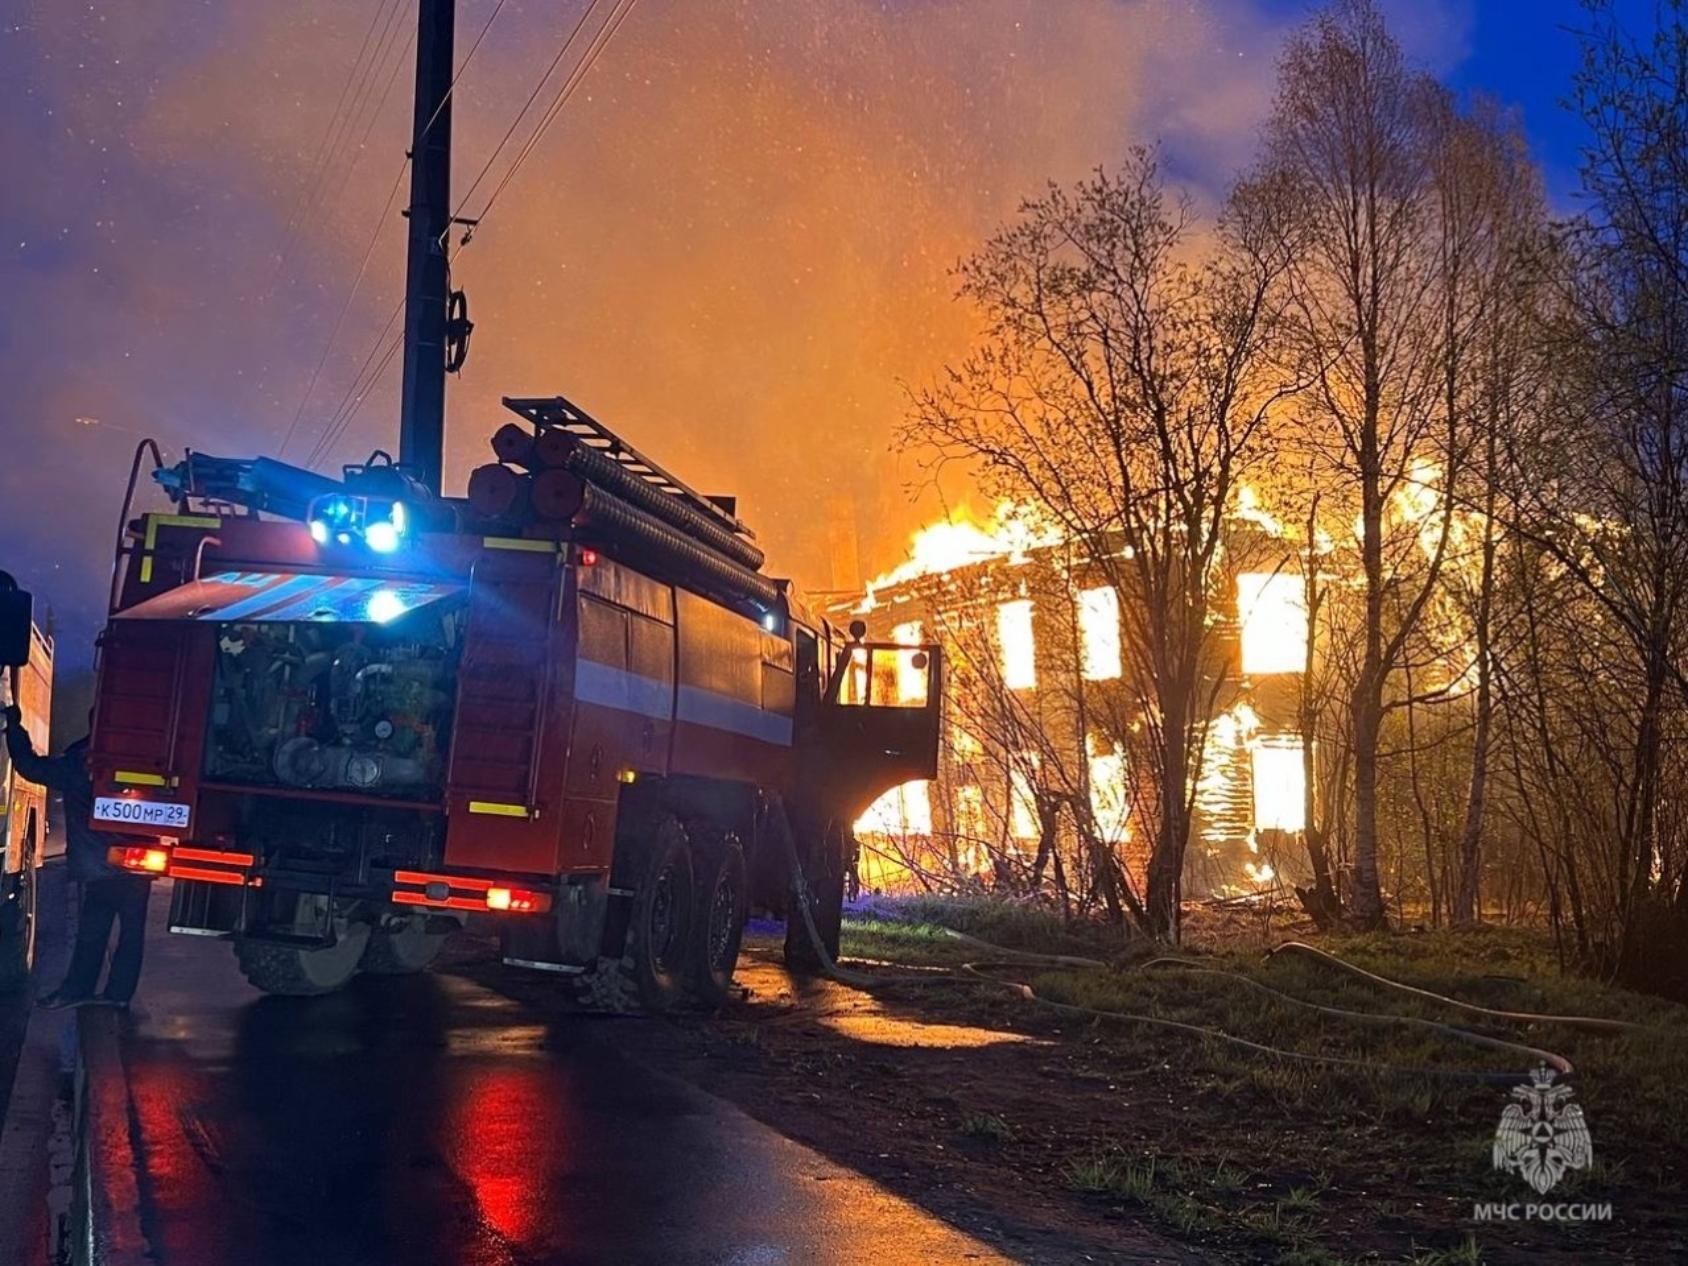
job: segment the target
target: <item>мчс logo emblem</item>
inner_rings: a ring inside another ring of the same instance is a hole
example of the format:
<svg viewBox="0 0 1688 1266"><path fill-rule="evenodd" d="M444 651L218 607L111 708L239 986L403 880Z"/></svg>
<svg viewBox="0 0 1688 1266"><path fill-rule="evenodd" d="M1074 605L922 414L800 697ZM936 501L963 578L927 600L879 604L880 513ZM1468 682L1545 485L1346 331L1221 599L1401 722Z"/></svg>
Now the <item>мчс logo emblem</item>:
<svg viewBox="0 0 1688 1266"><path fill-rule="evenodd" d="M1573 1093L1571 1086L1553 1085L1556 1073L1544 1065L1536 1069L1530 1085L1514 1087L1510 1093L1517 1102L1507 1104L1497 1128L1492 1152L1494 1169L1519 1174L1537 1193L1546 1194L1569 1169L1584 1169L1592 1163L1591 1135L1580 1106L1567 1102Z"/></svg>

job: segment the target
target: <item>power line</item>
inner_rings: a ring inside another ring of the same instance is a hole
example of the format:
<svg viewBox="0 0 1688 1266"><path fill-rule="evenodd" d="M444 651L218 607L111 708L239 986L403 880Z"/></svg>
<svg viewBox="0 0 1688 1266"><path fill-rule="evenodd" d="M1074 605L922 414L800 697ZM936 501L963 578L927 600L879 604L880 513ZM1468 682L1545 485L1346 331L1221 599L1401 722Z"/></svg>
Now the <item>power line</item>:
<svg viewBox="0 0 1688 1266"><path fill-rule="evenodd" d="M283 454L295 435L309 399L319 379L361 284L393 203L401 186L410 162L408 154L401 163L367 244L357 272L281 443L278 454ZM422 129L421 138L425 138L451 98L457 84L468 67L505 5L506 0L498 0L464 57L435 110ZM372 130L380 111L379 103L369 123ZM352 386L355 392L357 381L356 377ZM345 406L343 400L336 413ZM386 328L390 328L392 321L390 317ZM393 81L389 78L388 89Z"/></svg>
<svg viewBox="0 0 1688 1266"><path fill-rule="evenodd" d="M307 404L324 368L358 291L387 220L387 216L395 200L409 166L408 159L401 164L376 221L375 227L370 236L355 276L320 355L315 365L293 416L277 450L278 456L284 455L296 432Z"/></svg>
<svg viewBox="0 0 1688 1266"><path fill-rule="evenodd" d="M383 344L405 306L402 297L392 310L376 339L372 343L350 385L333 412L306 457L305 464L313 468L338 440L351 415L354 399L360 400L390 359L395 347L402 342L402 333L387 347L386 354L382 355ZM371 375L370 369L379 355L381 359Z"/></svg>
<svg viewBox="0 0 1688 1266"><path fill-rule="evenodd" d="M608 17L597 27L581 56L543 112L539 122L489 196L479 218L483 219L523 166L631 12L638 0L614 0ZM306 465L314 467L329 455L361 407L375 383L403 344L402 332L388 343L387 336L405 306L402 297L372 344L352 382L306 458ZM457 218L487 175L598 8L603 0L590 0L463 197L453 218ZM469 52L471 57L505 1L500 1ZM453 89L463 70L451 81ZM428 126L439 116L437 108Z"/></svg>
<svg viewBox="0 0 1688 1266"><path fill-rule="evenodd" d="M315 210L324 181L338 154L344 138L349 132L352 115L358 113L376 66L385 59L393 22L404 0L380 0L379 6L332 115L318 157L312 164L310 176L288 222L275 270L265 291L266 298L279 280L306 224ZM366 61L365 53L378 25L381 29L375 42L373 55Z"/></svg>
<svg viewBox="0 0 1688 1266"><path fill-rule="evenodd" d="M348 109L346 124L332 148L329 160L322 171L320 187L315 191L305 219L298 227L302 234L315 210L332 204L345 183L344 179L330 197L331 173L343 154L350 156L345 169L347 177L356 164L358 155L354 139L362 129L365 133L378 121L380 108L385 102L387 93L404 67L411 44L415 37L415 29L403 21L404 0L399 0L391 12L387 26L379 40L377 52ZM383 82L381 65L391 62L384 79L384 88L377 94L376 85Z"/></svg>
<svg viewBox="0 0 1688 1266"><path fill-rule="evenodd" d="M616 0L616 6L593 38L581 60L571 73L539 124L491 194L476 219L476 227L483 223L499 197L531 154L615 35L638 0Z"/></svg>
<svg viewBox="0 0 1688 1266"><path fill-rule="evenodd" d="M357 374L307 456L306 464L313 467L333 448L359 408L368 388L363 382L364 376L379 354L381 358L370 378L370 385L390 361L402 339L402 335L382 352L383 341L403 308L402 298L367 353ZM602 0L590 0L585 8L469 188L458 212L485 177L575 42ZM475 47L485 35L484 27Z"/></svg>
<svg viewBox="0 0 1688 1266"><path fill-rule="evenodd" d="M318 164L324 159L331 136L336 132L341 121L340 112L345 104L353 82L361 71L365 54L388 0L380 0L346 78L308 168L314 172ZM304 205L304 185L300 192L289 215L285 232L289 238Z"/></svg>
<svg viewBox="0 0 1688 1266"><path fill-rule="evenodd" d="M329 456L361 408L375 384L403 345L402 331L388 345L379 362L375 365L367 383L350 401L349 405L338 422L333 441L323 447L322 451L313 458L309 464L313 468Z"/></svg>
<svg viewBox="0 0 1688 1266"><path fill-rule="evenodd" d="M398 56L394 59L385 83L373 109L368 112L362 134L349 151L351 156L341 177L339 185L326 204L332 206L342 198L354 175L363 155L367 151L368 143L380 121L383 108L402 71L410 60L410 54L418 33L413 27L408 34Z"/></svg>
<svg viewBox="0 0 1688 1266"><path fill-rule="evenodd" d="M452 218L460 217L470 198L489 172L500 154L518 128L542 90L575 42L593 12L598 8L602 0L590 0L513 120L462 197Z"/></svg>

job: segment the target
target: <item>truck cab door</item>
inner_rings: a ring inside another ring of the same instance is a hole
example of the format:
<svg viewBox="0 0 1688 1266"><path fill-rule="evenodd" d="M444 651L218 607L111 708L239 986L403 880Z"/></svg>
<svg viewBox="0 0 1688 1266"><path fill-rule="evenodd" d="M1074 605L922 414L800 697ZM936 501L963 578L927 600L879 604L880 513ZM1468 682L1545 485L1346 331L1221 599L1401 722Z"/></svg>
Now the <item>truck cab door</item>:
<svg viewBox="0 0 1688 1266"><path fill-rule="evenodd" d="M936 778L941 727L943 664L941 648L934 644L911 646L892 643L852 642L841 649L820 701L811 772L805 780L822 793L822 818L853 822L881 793L907 781Z"/></svg>

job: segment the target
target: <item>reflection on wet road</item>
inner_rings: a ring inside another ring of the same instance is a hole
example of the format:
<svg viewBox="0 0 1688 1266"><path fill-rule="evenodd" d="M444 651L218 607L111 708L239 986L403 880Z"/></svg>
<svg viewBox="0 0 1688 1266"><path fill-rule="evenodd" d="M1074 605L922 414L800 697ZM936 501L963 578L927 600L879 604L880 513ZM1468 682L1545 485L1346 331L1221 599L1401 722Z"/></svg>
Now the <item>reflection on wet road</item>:
<svg viewBox="0 0 1688 1266"><path fill-rule="evenodd" d="M359 979L345 993L318 999L262 998L240 978L227 947L165 934L168 892L159 892L145 978L123 1046L141 1163L142 1229L164 1266L282 1263L448 1263L629 1262L770 1264L878 1260L883 1263L1000 1260L989 1248L686 1084L645 1071L624 1055L631 1020L543 1019L496 993L451 974Z"/></svg>

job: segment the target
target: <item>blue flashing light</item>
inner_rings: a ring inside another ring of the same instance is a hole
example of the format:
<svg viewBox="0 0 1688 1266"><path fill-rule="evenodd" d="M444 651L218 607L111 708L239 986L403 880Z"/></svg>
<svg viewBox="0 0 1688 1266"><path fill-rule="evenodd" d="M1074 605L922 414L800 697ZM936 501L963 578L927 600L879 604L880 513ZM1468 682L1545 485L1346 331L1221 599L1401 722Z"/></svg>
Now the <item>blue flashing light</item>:
<svg viewBox="0 0 1688 1266"><path fill-rule="evenodd" d="M377 553L386 554L395 552L401 544L401 531L392 521L377 521L367 525L364 534L364 540L371 550Z"/></svg>
<svg viewBox="0 0 1688 1266"><path fill-rule="evenodd" d="M402 597L392 589L382 588L371 594L367 606L367 614L370 621L377 624L385 624L405 614L408 609Z"/></svg>
<svg viewBox="0 0 1688 1266"><path fill-rule="evenodd" d="M332 542L346 547L359 540L376 554L392 554L401 548L410 517L407 508L402 502L359 496L333 495L322 498L311 506L307 521L312 539L320 545Z"/></svg>

